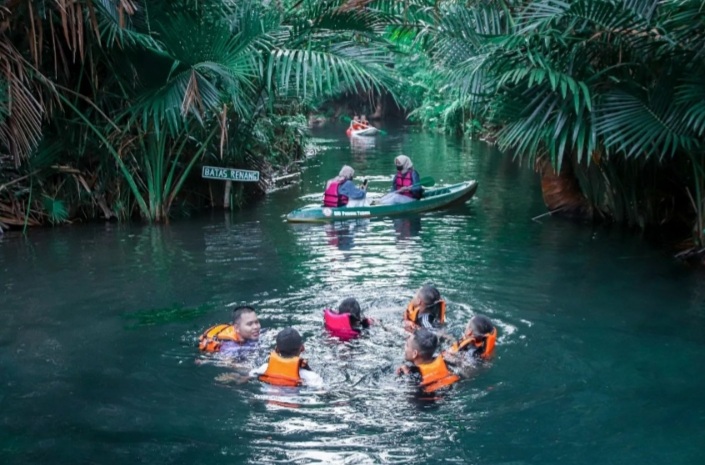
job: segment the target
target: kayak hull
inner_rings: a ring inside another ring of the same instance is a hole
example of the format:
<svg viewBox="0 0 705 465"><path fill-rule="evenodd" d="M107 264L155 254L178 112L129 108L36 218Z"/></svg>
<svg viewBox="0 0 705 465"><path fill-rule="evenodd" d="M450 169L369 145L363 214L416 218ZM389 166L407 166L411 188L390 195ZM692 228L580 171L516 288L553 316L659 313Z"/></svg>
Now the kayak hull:
<svg viewBox="0 0 705 465"><path fill-rule="evenodd" d="M377 134L379 130L375 127L371 126L370 127L363 129L354 130L350 128L347 129L346 134L350 137L359 137L357 136L366 137L373 136Z"/></svg>
<svg viewBox="0 0 705 465"><path fill-rule="evenodd" d="M306 206L291 212L285 217L288 222L305 223L315 223L335 221L350 219L366 218L424 212L443 208L450 205L464 202L468 200L475 194L478 185L476 181L467 181L462 183L440 188L427 190L421 200L402 204L390 205L377 205L357 207L347 207L337 208L323 207L318 204Z"/></svg>

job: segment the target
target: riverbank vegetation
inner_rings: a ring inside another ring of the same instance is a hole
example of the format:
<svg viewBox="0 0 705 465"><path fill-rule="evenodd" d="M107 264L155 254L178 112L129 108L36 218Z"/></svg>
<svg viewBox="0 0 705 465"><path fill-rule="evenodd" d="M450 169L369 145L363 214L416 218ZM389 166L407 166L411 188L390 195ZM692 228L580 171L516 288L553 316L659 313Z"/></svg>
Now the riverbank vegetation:
<svg viewBox="0 0 705 465"><path fill-rule="evenodd" d="M5 2L0 9L0 191L0 224L22 226L97 216L165 221L181 203L196 199L202 188L192 185L185 191L195 167L202 164L270 170L274 165L285 164L301 153L306 108L313 97L338 93L348 88L379 91L390 79L386 71L391 55L384 52L387 42L382 37L383 24L376 15L355 9L341 10L339 4L323 2L275 2L212 0L45 0L17 0Z"/></svg>
<svg viewBox="0 0 705 465"><path fill-rule="evenodd" d="M639 0L609 1L577 0L568 2L551 0L526 2L506 1L445 2L420 21L417 38L432 65L435 90L430 86L421 105L412 114L424 124L467 134L484 134L518 159L541 172L544 200L550 210L581 217L590 217L644 228L667 225L687 225L690 230L692 251L702 252L705 241L705 217L703 135L705 128L705 82L701 77L705 67L705 1L659 1ZM432 76L423 69L413 76Z"/></svg>
<svg viewBox="0 0 705 465"><path fill-rule="evenodd" d="M13 0L0 9L0 220L6 227L100 216L163 221L189 203L214 203L193 178L194 168L203 164L271 170L299 156L305 135L304 115L345 99L369 100L370 114L394 102L414 121L426 127L489 140L541 173L544 199L550 211L642 228L686 225L691 251L705 248L705 159L702 152L705 112L705 2L701 0L572 0L471 0L466 2L419 0L277 1Z"/></svg>

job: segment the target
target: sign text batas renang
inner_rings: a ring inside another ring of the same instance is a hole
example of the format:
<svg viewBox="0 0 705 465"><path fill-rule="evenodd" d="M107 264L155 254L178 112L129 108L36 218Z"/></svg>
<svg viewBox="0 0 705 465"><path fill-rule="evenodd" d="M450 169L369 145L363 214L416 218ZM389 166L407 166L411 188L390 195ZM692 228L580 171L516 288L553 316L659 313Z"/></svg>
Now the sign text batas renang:
<svg viewBox="0 0 705 465"><path fill-rule="evenodd" d="M256 171L227 168L206 166L202 166L202 178L230 181L245 182L258 182L260 173Z"/></svg>

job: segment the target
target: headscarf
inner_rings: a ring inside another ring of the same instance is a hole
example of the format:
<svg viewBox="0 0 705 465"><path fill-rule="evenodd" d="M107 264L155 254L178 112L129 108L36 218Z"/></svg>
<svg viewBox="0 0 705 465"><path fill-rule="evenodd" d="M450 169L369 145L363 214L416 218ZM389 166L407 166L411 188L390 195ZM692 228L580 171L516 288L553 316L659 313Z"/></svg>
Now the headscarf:
<svg viewBox="0 0 705 465"><path fill-rule="evenodd" d="M395 158L395 165L400 166L402 166L402 174L406 174L413 166L412 162L410 158L404 155L400 155Z"/></svg>
<svg viewBox="0 0 705 465"><path fill-rule="evenodd" d="M348 165L344 165L341 169L339 173L338 177L344 179L352 179L354 175L354 169Z"/></svg>
<svg viewBox="0 0 705 465"><path fill-rule="evenodd" d="M327 182L326 187L328 187L331 183L336 182L341 183L345 181L353 178L354 174L354 169L348 165L344 165L341 169L338 176L332 179Z"/></svg>

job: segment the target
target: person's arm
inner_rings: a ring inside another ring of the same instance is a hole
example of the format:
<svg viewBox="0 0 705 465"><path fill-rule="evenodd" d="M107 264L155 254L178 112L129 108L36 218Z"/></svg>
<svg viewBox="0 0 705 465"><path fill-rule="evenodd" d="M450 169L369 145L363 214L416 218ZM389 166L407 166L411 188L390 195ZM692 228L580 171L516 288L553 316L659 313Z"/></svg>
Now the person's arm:
<svg viewBox="0 0 705 465"><path fill-rule="evenodd" d="M398 376L406 376L415 382L419 382L421 378L420 375L420 371L417 366L409 362L406 362L398 368L397 367L396 374Z"/></svg>
<svg viewBox="0 0 705 465"><path fill-rule="evenodd" d="M249 376L252 377L257 377L265 373L267 369L269 363L265 363L260 366L260 367L253 369L249 372Z"/></svg>
<svg viewBox="0 0 705 465"><path fill-rule="evenodd" d="M326 386L323 380L317 373L307 369L302 369L299 374L301 378L303 386L309 387L317 389L322 389Z"/></svg>
<svg viewBox="0 0 705 465"><path fill-rule="evenodd" d="M423 188L420 184L419 186L420 181L420 177L417 171L413 169L412 174L412 184L416 185L417 186L411 188L411 192L414 197L417 198L421 198L423 194Z"/></svg>
<svg viewBox="0 0 705 465"><path fill-rule="evenodd" d="M356 200L365 198L366 194L365 190L357 188L353 182L348 180L338 187L338 193L341 195L347 196L348 198Z"/></svg>

